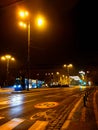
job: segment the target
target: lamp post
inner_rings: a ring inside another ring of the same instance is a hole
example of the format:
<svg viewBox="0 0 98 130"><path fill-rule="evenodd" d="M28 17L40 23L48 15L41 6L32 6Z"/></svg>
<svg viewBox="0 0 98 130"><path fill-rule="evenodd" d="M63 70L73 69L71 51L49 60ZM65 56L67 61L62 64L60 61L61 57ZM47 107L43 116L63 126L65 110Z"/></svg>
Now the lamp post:
<svg viewBox="0 0 98 130"><path fill-rule="evenodd" d="M59 85L59 77L60 73L58 72L56 72L57 78L57 82Z"/></svg>
<svg viewBox="0 0 98 130"><path fill-rule="evenodd" d="M9 69L9 62L11 61L15 61L15 58L10 55L5 55L1 57L2 62L3 61L6 61L7 65L7 69L6 72L7 70L6 78L7 84L8 86L8 81Z"/></svg>
<svg viewBox="0 0 98 130"><path fill-rule="evenodd" d="M27 90L29 90L29 85L30 71L30 19L29 12L24 10L23 11L19 11L19 15L22 20L23 21L19 22L19 25L22 27L27 28L28 35L27 33L28 39L27 37L28 45L27 58L27 76L28 74L27 78L28 78ZM25 21L25 22L24 23L24 21Z"/></svg>
<svg viewBox="0 0 98 130"><path fill-rule="evenodd" d="M68 81L68 85L70 85L70 76L69 69L73 67L73 65L71 64L67 64L69 65L64 64L64 68L68 69L67 70Z"/></svg>
<svg viewBox="0 0 98 130"><path fill-rule="evenodd" d="M30 21L28 21L28 83L27 90L29 90L29 84L30 72Z"/></svg>
<svg viewBox="0 0 98 130"><path fill-rule="evenodd" d="M27 56L28 70L28 81L27 90L29 90L29 85L30 71L30 31L31 33L30 28L30 21L31 23L30 19L31 19L29 15L29 12L27 11L20 11L19 14L20 18L21 17L23 21L18 24L21 25L19 26L26 28L27 26L28 34L28 52ZM37 17L37 24L40 28L43 24L43 18L41 17ZM24 21L25 19L25 22L22 22Z"/></svg>

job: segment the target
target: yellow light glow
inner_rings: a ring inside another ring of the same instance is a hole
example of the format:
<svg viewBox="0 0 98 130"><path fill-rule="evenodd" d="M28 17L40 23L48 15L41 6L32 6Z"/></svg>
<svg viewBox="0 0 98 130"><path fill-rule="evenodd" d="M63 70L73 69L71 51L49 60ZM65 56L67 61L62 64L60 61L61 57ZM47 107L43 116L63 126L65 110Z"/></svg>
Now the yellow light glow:
<svg viewBox="0 0 98 130"><path fill-rule="evenodd" d="M6 59L10 59L11 57L11 55L6 55L5 57Z"/></svg>
<svg viewBox="0 0 98 130"><path fill-rule="evenodd" d="M50 74L53 75L53 73Z"/></svg>
<svg viewBox="0 0 98 130"><path fill-rule="evenodd" d="M64 63L64 67L67 67L66 63L65 65Z"/></svg>
<svg viewBox="0 0 98 130"><path fill-rule="evenodd" d="M42 19L38 19L38 26L41 26L43 23Z"/></svg>
<svg viewBox="0 0 98 130"><path fill-rule="evenodd" d="M59 72L56 72L57 75L59 75Z"/></svg>
<svg viewBox="0 0 98 130"><path fill-rule="evenodd" d="M4 56L3 57L2 55L1 60L6 60Z"/></svg>
<svg viewBox="0 0 98 130"><path fill-rule="evenodd" d="M26 10L25 15L28 16L29 16L29 14Z"/></svg>
<svg viewBox="0 0 98 130"><path fill-rule="evenodd" d="M21 17L24 17L25 16L24 12L21 12L19 13Z"/></svg>
<svg viewBox="0 0 98 130"><path fill-rule="evenodd" d="M35 20L36 26L40 27L41 29L46 27L46 22L45 18L41 15L38 15L36 19Z"/></svg>
<svg viewBox="0 0 98 130"><path fill-rule="evenodd" d="M19 26L26 28L27 26L28 25L23 22L19 22Z"/></svg>
<svg viewBox="0 0 98 130"><path fill-rule="evenodd" d="M13 57L10 59L13 61L15 61L15 58Z"/></svg>
<svg viewBox="0 0 98 130"><path fill-rule="evenodd" d="M29 15L28 11L21 11L20 10L19 15L21 18L25 18L29 16Z"/></svg>
<svg viewBox="0 0 98 130"><path fill-rule="evenodd" d="M7 54L7 55L1 57L1 60L10 60L15 61L15 58L10 55Z"/></svg>
<svg viewBox="0 0 98 130"><path fill-rule="evenodd" d="M74 66L71 64L68 65L64 64L64 67L67 67L70 68Z"/></svg>
<svg viewBox="0 0 98 130"><path fill-rule="evenodd" d="M73 67L73 65L71 64L69 64L68 67Z"/></svg>

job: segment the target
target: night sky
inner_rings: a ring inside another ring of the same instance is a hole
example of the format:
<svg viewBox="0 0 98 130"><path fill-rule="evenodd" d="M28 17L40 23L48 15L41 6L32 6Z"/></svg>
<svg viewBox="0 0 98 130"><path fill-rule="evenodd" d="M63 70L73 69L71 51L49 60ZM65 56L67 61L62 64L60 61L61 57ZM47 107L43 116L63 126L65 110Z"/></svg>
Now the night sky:
<svg viewBox="0 0 98 130"><path fill-rule="evenodd" d="M12 54L17 60L20 64L25 64L27 61L27 31L22 29L18 26L18 22L19 20L17 16L17 9L20 7L25 7L32 15L32 20L36 14L40 12L40 13L44 15L47 21L47 29L45 30L40 30L36 29L33 23L33 21L31 25L31 37L30 54L30 58L31 66L45 67L46 66L50 67L71 63L76 66L83 67L90 65L93 66L98 65L98 49L96 44L97 44L95 33L96 27L94 15L94 9L92 12L91 6L93 9L93 3L77 0L23 0L20 2L16 2L18 3L14 2L19 0L0 0L0 55L3 55L7 53Z"/></svg>

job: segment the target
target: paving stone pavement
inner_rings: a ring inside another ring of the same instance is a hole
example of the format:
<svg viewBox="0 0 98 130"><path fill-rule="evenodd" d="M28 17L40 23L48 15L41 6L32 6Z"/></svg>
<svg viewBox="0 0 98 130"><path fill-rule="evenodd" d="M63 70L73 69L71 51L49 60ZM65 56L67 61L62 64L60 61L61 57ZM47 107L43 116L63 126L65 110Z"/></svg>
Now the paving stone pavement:
<svg viewBox="0 0 98 130"><path fill-rule="evenodd" d="M75 112L71 121L67 129L64 130L98 130L98 115L95 114L98 114L98 88L97 90L93 92L88 96L86 106L85 108L83 102L81 104ZM94 103L94 95L96 92L95 101ZM95 110L95 106L97 110L96 112Z"/></svg>

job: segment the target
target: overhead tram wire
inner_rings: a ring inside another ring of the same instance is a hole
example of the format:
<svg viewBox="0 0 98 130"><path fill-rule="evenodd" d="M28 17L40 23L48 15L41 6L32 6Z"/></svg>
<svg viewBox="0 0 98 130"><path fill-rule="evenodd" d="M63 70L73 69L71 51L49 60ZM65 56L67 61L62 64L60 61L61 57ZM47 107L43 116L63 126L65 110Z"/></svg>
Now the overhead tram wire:
<svg viewBox="0 0 98 130"><path fill-rule="evenodd" d="M5 3L0 5L0 9L6 8L10 6L15 5L17 3L24 2L26 0L17 0L10 2L5 4Z"/></svg>

